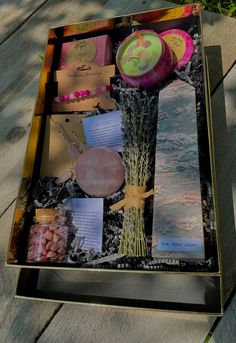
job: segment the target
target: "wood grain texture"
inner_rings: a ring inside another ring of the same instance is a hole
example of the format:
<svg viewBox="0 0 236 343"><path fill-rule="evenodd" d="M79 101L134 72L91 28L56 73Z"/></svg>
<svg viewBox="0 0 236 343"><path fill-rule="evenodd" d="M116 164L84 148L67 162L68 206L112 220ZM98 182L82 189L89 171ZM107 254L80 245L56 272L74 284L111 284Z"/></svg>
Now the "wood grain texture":
<svg viewBox="0 0 236 343"><path fill-rule="evenodd" d="M31 120L33 112L33 108L35 99L38 80L37 76L20 92L18 94L15 101L9 103L0 113L1 122L0 131L0 165L2 166L0 176L0 216L13 200L16 198L20 181L29 131L31 124Z"/></svg>
<svg viewBox="0 0 236 343"><path fill-rule="evenodd" d="M36 1L32 0L12 0L10 1L6 0L2 0L0 4L0 44L10 36L20 26L42 5L48 0L40 0Z"/></svg>
<svg viewBox="0 0 236 343"><path fill-rule="evenodd" d="M236 336L236 295L235 295L228 308L224 316L219 323L212 335L212 336L208 342L209 343L231 343L235 342Z"/></svg>
<svg viewBox="0 0 236 343"><path fill-rule="evenodd" d="M235 61L236 51L236 26L235 19L222 15L220 15L206 11L203 11L203 33L204 43L206 47L206 54L208 58L209 71L211 82L211 89L213 90L218 84L222 79L222 78L232 66Z"/></svg>
<svg viewBox="0 0 236 343"><path fill-rule="evenodd" d="M42 329L58 307L60 304L42 302L30 301L14 298L15 291L18 275L18 268L13 268L5 267L5 258L8 242L10 227L12 219L14 207L14 203L4 214L0 219L0 271L0 341L2 343L25 343L32 342Z"/></svg>
<svg viewBox="0 0 236 343"><path fill-rule="evenodd" d="M100 342L105 343L127 343L171 343L176 342L183 343L199 343L204 341L204 338L209 329L212 322L213 318L195 316L153 312L125 310L109 308L80 305L64 305L54 318L49 326L37 342L42 343L46 342L55 343L64 343L66 338L66 343L96 343Z"/></svg>
<svg viewBox="0 0 236 343"><path fill-rule="evenodd" d="M49 1L0 47L0 52L3 63L0 64L1 81L0 88L1 93L0 116L1 123L0 132L0 165L4 166L1 171L0 180L0 214L15 199L19 185L22 167L32 115L35 99L40 69L42 61L39 57L39 53L43 53L44 44L46 41L48 28L52 25L60 25L85 19L96 14L101 13L104 1L88 1L85 7L86 0L82 1ZM23 131L27 133L19 138L19 132ZM22 127L21 131L14 129L19 126ZM18 140L14 133L18 132ZM11 138L13 134L15 139Z"/></svg>
<svg viewBox="0 0 236 343"><path fill-rule="evenodd" d="M224 277L224 288L225 298L227 298L230 292L236 283L236 232L235 225L236 203L236 122L235 112L236 106L236 64L229 73L222 84L217 89L212 98L212 110L215 148L216 156L216 169L218 197L221 238L222 252L222 258Z"/></svg>
<svg viewBox="0 0 236 343"><path fill-rule="evenodd" d="M114 0L108 0L105 5L104 8L104 17L111 17L113 16L127 14L132 13L161 8L166 8L176 6L175 4L167 1L161 0L129 0L131 1L123 0L118 1Z"/></svg>
<svg viewBox="0 0 236 343"><path fill-rule="evenodd" d="M23 157L28 133L28 128L31 118L36 86L41 65L41 61L38 55L43 53L44 44L46 40L48 27L52 25L60 25L101 16L107 17L124 13L139 11L162 6L164 2L160 1L145 1L109 0L104 8L105 1L58 1L49 1L17 30L0 48L1 57L3 62L0 66L1 80L0 88L1 96L1 110L0 114L2 129L0 133L1 168L0 187L1 213L8 207L16 195L16 190L19 183ZM128 311L98 307L91 307L84 305L64 305L39 340L39 342L78 342L82 343L103 342L156 342L160 343L177 342L195 343L203 342L213 320L206 317L197 317L147 312ZM235 198L234 180L235 160L235 130L234 115L236 102L235 97L235 67L232 78L230 73L225 81L225 101L223 96L224 86L220 86L213 98L217 157L221 203L222 225L224 237L223 247L225 256L224 263L229 267L225 277L226 295L232 287L236 276L234 261L235 244L233 238L235 234L233 211L233 193ZM53 314L58 305L41 302L32 302L13 298L18 273L17 269L5 268L3 264L5 257L9 231L13 213L12 205L2 217L0 223L0 267L1 271L0 280L0 341L8 343L32 342ZM222 45L223 59L223 73L227 72L235 58L234 34L235 30L233 19L217 16L204 26L205 44ZM214 72L216 59L212 52L211 74L214 87L220 80L222 73L217 74L218 70ZM18 141L11 140L15 135L11 130L17 126L24 129L15 131ZM233 331L234 321L229 321L229 330ZM33 8L28 1L31 12ZM213 343L224 341L218 339Z"/></svg>
<svg viewBox="0 0 236 343"><path fill-rule="evenodd" d="M15 95L31 81L33 77L40 72L41 64L41 60L39 56L44 53L44 48L47 40L48 30L50 26L59 26L88 19L95 15L102 15L103 5L106 0L95 1L78 0L71 1L49 0L13 35L5 42L0 47L1 62L0 67L1 80L0 91L2 100L1 107L5 106L14 100Z"/></svg>

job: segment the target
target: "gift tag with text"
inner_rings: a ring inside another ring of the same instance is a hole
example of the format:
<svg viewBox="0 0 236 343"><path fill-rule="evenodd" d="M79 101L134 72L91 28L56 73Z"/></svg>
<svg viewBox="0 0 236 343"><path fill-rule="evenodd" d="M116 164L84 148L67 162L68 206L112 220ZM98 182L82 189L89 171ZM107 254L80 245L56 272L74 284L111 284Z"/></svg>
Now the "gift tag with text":
<svg viewBox="0 0 236 343"><path fill-rule="evenodd" d="M99 115L86 118L82 120L84 132L87 144L94 147L99 146L109 147L115 150L120 151L122 142L121 119L121 111L115 111Z"/></svg>
<svg viewBox="0 0 236 343"><path fill-rule="evenodd" d="M76 249L76 244L81 244L77 248L83 250L88 250L93 249L97 252L102 252L102 244L103 222L103 198L97 198L96 199L90 198L72 198L74 199L69 199L65 206L71 213L72 219L72 223L74 227L75 234L75 238L72 244L72 248Z"/></svg>
<svg viewBox="0 0 236 343"><path fill-rule="evenodd" d="M73 68L68 68L64 70L58 70L56 73L56 80L58 83L58 96L53 99L53 112L70 111L86 111L95 110L96 108L100 108L110 110L114 109L115 105L114 101L109 99L111 86L110 85L110 78L114 76L115 72L115 65L101 66L94 64L83 63L75 69Z"/></svg>

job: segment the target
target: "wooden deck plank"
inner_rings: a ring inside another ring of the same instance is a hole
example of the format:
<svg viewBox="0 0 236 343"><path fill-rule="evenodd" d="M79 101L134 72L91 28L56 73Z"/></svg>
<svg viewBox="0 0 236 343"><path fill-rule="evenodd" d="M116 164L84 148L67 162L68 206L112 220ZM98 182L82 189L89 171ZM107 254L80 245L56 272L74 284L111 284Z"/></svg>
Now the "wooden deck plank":
<svg viewBox="0 0 236 343"><path fill-rule="evenodd" d="M19 30L0 46L1 63L0 65L1 83L0 87L1 101L1 105L0 110L14 100L19 91L27 85L32 79L36 75L40 72L41 64L41 60L38 55L43 55L48 33L49 26L58 26L84 20L99 13L102 15L102 11L105 0L95 1L78 0L68 1L55 1L49 0L38 10L36 14L29 19Z"/></svg>
<svg viewBox="0 0 236 343"><path fill-rule="evenodd" d="M43 53L44 45L46 41L48 26L59 25L91 18L121 14L156 8L162 5L166 6L167 2L146 0L148 1L135 0L131 1L121 1L109 0L104 8L105 1L88 1L84 0L76 1L49 1L11 37L0 47L0 52L3 62L0 66L0 71L2 79L0 87L0 91L2 98L2 106L6 106L8 102L12 101L17 92L22 88L40 71L41 61L38 55ZM218 45L222 43L222 50L224 70L226 72L228 67L232 65L236 50L234 37L236 30L233 19L222 16L209 14L205 16L206 18L206 26L204 23L204 35L206 44ZM215 84L218 84L220 75L215 73ZM225 41L225 33L228 37ZM212 25L213 22L218 25Z"/></svg>
<svg viewBox="0 0 236 343"><path fill-rule="evenodd" d="M220 227L221 233L222 259L224 275L224 288L225 298L227 298L230 292L236 283L236 231L235 226L236 204L236 124L235 110L236 106L236 64L229 73L222 84L217 89L212 99L212 110L214 133L214 139L216 156L216 163L217 183L219 210Z"/></svg>
<svg viewBox="0 0 236 343"><path fill-rule="evenodd" d="M212 335L212 336L208 342L209 343L231 343L235 342L236 338L236 295L235 295L228 308L224 316L219 323Z"/></svg>
<svg viewBox="0 0 236 343"><path fill-rule="evenodd" d="M43 46L46 40L49 25L59 25L85 19L102 11L104 0L99 2L93 1L88 2L84 1L57 2L50 1L36 13L33 17L0 47L1 54L3 63L0 65L1 81L0 89L6 81L10 88L5 97L1 93L0 116L1 123L0 132L0 165L4 166L1 171L0 180L0 215L16 197L20 179L22 167L32 115L32 111L34 106L38 80L42 61L37 54L43 53ZM30 60L28 70L25 69L29 59Z"/></svg>
<svg viewBox="0 0 236 343"><path fill-rule="evenodd" d="M94 343L102 342L103 343L122 343L126 342L133 343L184 343L198 343L203 342L212 320L205 317L167 313L127 310L81 305L63 305L63 306L56 316L55 316L50 325L41 336L38 342L63 343L66 336L67 342Z"/></svg>
<svg viewBox="0 0 236 343"><path fill-rule="evenodd" d="M35 1L33 0L11 0L10 2L7 0L2 0L0 4L0 44L8 38L20 26L41 6L48 0L42 0Z"/></svg>
<svg viewBox="0 0 236 343"><path fill-rule="evenodd" d="M212 100L212 108L214 128L216 157L216 166L219 204L220 226L221 232L222 258L224 281L224 291L225 299L227 299L236 283L236 226L235 222L236 208L236 177L235 173L236 167L236 120L235 116L236 100L236 64L229 73L222 84L217 89ZM220 342L227 343L235 342L236 333L236 294L213 333L208 343L216 343Z"/></svg>
<svg viewBox="0 0 236 343"><path fill-rule="evenodd" d="M209 71L211 82L211 89L213 90L219 83L222 79L222 76L224 76L232 66L236 59L236 24L234 18L230 18L226 16L213 13L207 11L203 11L203 33L204 43L206 47L206 54L208 58Z"/></svg>
<svg viewBox="0 0 236 343"><path fill-rule="evenodd" d="M0 278L0 343L20 343L33 342L34 338L38 335L59 305L54 303L30 301L21 299L14 298L15 291L18 275L18 268L9 268L5 267L5 258L8 242L10 228L15 204L13 204L4 214L0 219L0 271L1 269Z"/></svg>
<svg viewBox="0 0 236 343"><path fill-rule="evenodd" d="M130 13L140 12L148 10L156 9L161 8L165 8L177 6L176 4L167 1L161 0L129 0L131 1L123 0L118 1L114 0L108 0L105 5L104 8L104 17L112 17L117 15L121 15Z"/></svg>
<svg viewBox="0 0 236 343"><path fill-rule="evenodd" d="M0 67L2 78L0 89L4 95L0 117L4 119L5 127L0 134L0 147L3 157L0 161L1 166L5 166L4 177L0 179L0 201L3 205L2 210L9 206L15 196L21 169L23 152L25 148L29 122L32 115L32 109L34 101L34 94L41 62L37 54L43 52L43 46L46 38L48 25L59 25L103 15L107 17L111 10L119 1L112 0L107 2L107 6L103 7L104 2L88 1L50 1L44 6L2 45L1 56L7 63ZM39 342L63 342L66 334L69 342L135 342L180 342L202 342L212 322L212 319L159 313L128 311L98 307L64 305L40 339ZM57 305L48 303L34 302L13 299L13 296L18 270L2 267L12 215L12 207L1 217L1 237L0 244L1 268L4 272L4 277L1 273L0 300L1 304L0 337L5 342L23 342L32 341L52 315ZM230 185L225 181L228 169L221 166L219 172L225 191L222 195L229 207L228 212L224 214L225 231L232 231L233 219L228 219L227 214L232 216L232 203L225 193L230 190ZM230 138L226 146L232 145L230 151L233 155L234 162L233 140L235 131L231 129L231 135L227 136L227 130L221 138L221 131L222 119L217 118L216 130L218 138L217 149L219 163L225 151L220 148L221 141L225 142L225 135ZM142 0L136 1L121 1L124 6L115 14L124 13L139 11L139 4L145 5ZM12 141L7 133L17 126L23 127L25 134L16 142ZM233 114L228 115L228 111L232 111L227 98L234 99L232 95L233 90L228 89L226 96L226 108L227 116L233 123ZM214 96L215 116L222 107L222 97ZM211 34L214 39L213 44L218 45L217 22ZM142 10L155 7L160 1L146 1L147 7L142 7ZM226 279L226 283L232 287L232 279L231 272L235 274L233 266ZM226 161L232 176L234 166L231 162L229 152ZM232 28L229 40L234 54L235 52L233 42L234 36ZM230 57L225 68L225 73L233 62L233 57L229 53ZM223 66L226 62L227 54L226 45L224 49ZM227 27L225 20L223 30L231 29L231 24ZM216 75L215 84L219 81L220 75ZM228 249L226 241L223 249ZM230 233L226 240L230 242ZM229 256L225 261L232 261ZM7 191L11 194L7 199Z"/></svg>
<svg viewBox="0 0 236 343"><path fill-rule="evenodd" d="M31 121L34 103L34 99L36 95L38 77L35 77L20 93L19 91L17 98L0 112L1 123L0 130L0 165L2 166L0 176L0 216L16 197L18 190L21 176L25 153Z"/></svg>

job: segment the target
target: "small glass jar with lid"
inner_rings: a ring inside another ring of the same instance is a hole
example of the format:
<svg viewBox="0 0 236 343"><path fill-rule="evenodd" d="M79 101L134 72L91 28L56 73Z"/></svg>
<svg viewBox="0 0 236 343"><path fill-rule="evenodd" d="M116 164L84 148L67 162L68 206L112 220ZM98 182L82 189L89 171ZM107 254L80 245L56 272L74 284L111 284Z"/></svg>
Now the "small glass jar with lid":
<svg viewBox="0 0 236 343"><path fill-rule="evenodd" d="M36 209L35 224L31 226L30 230L30 234L28 244L27 261L32 262L64 262L66 257L66 253L68 237L68 233L69 229L65 224L66 215L65 217L65 210L57 209Z"/></svg>

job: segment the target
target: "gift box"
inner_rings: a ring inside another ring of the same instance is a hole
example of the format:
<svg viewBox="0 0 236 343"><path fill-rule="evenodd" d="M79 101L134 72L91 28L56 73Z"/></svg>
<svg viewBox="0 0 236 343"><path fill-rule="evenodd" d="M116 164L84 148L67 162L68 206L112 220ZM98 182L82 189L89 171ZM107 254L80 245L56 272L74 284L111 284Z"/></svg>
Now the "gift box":
<svg viewBox="0 0 236 343"><path fill-rule="evenodd" d="M87 303L127 307L221 315L223 310L222 277L217 212L213 142L207 65L202 40L201 14L199 5L188 5L107 19L104 27L104 19L50 29L25 161L8 250L7 265L21 268L16 294L17 297L64 302ZM103 61L91 59L78 68L73 67L60 70L67 49L77 42L91 42L93 46L87 46L85 55L94 56L94 44ZM71 88L67 94L61 87L64 76ZM156 76L161 69L165 68L161 78ZM141 86L134 88L133 78ZM158 44L158 54L151 44ZM108 44L111 54L105 55ZM161 64L168 55L168 64ZM60 80L61 71L66 72Z"/></svg>

